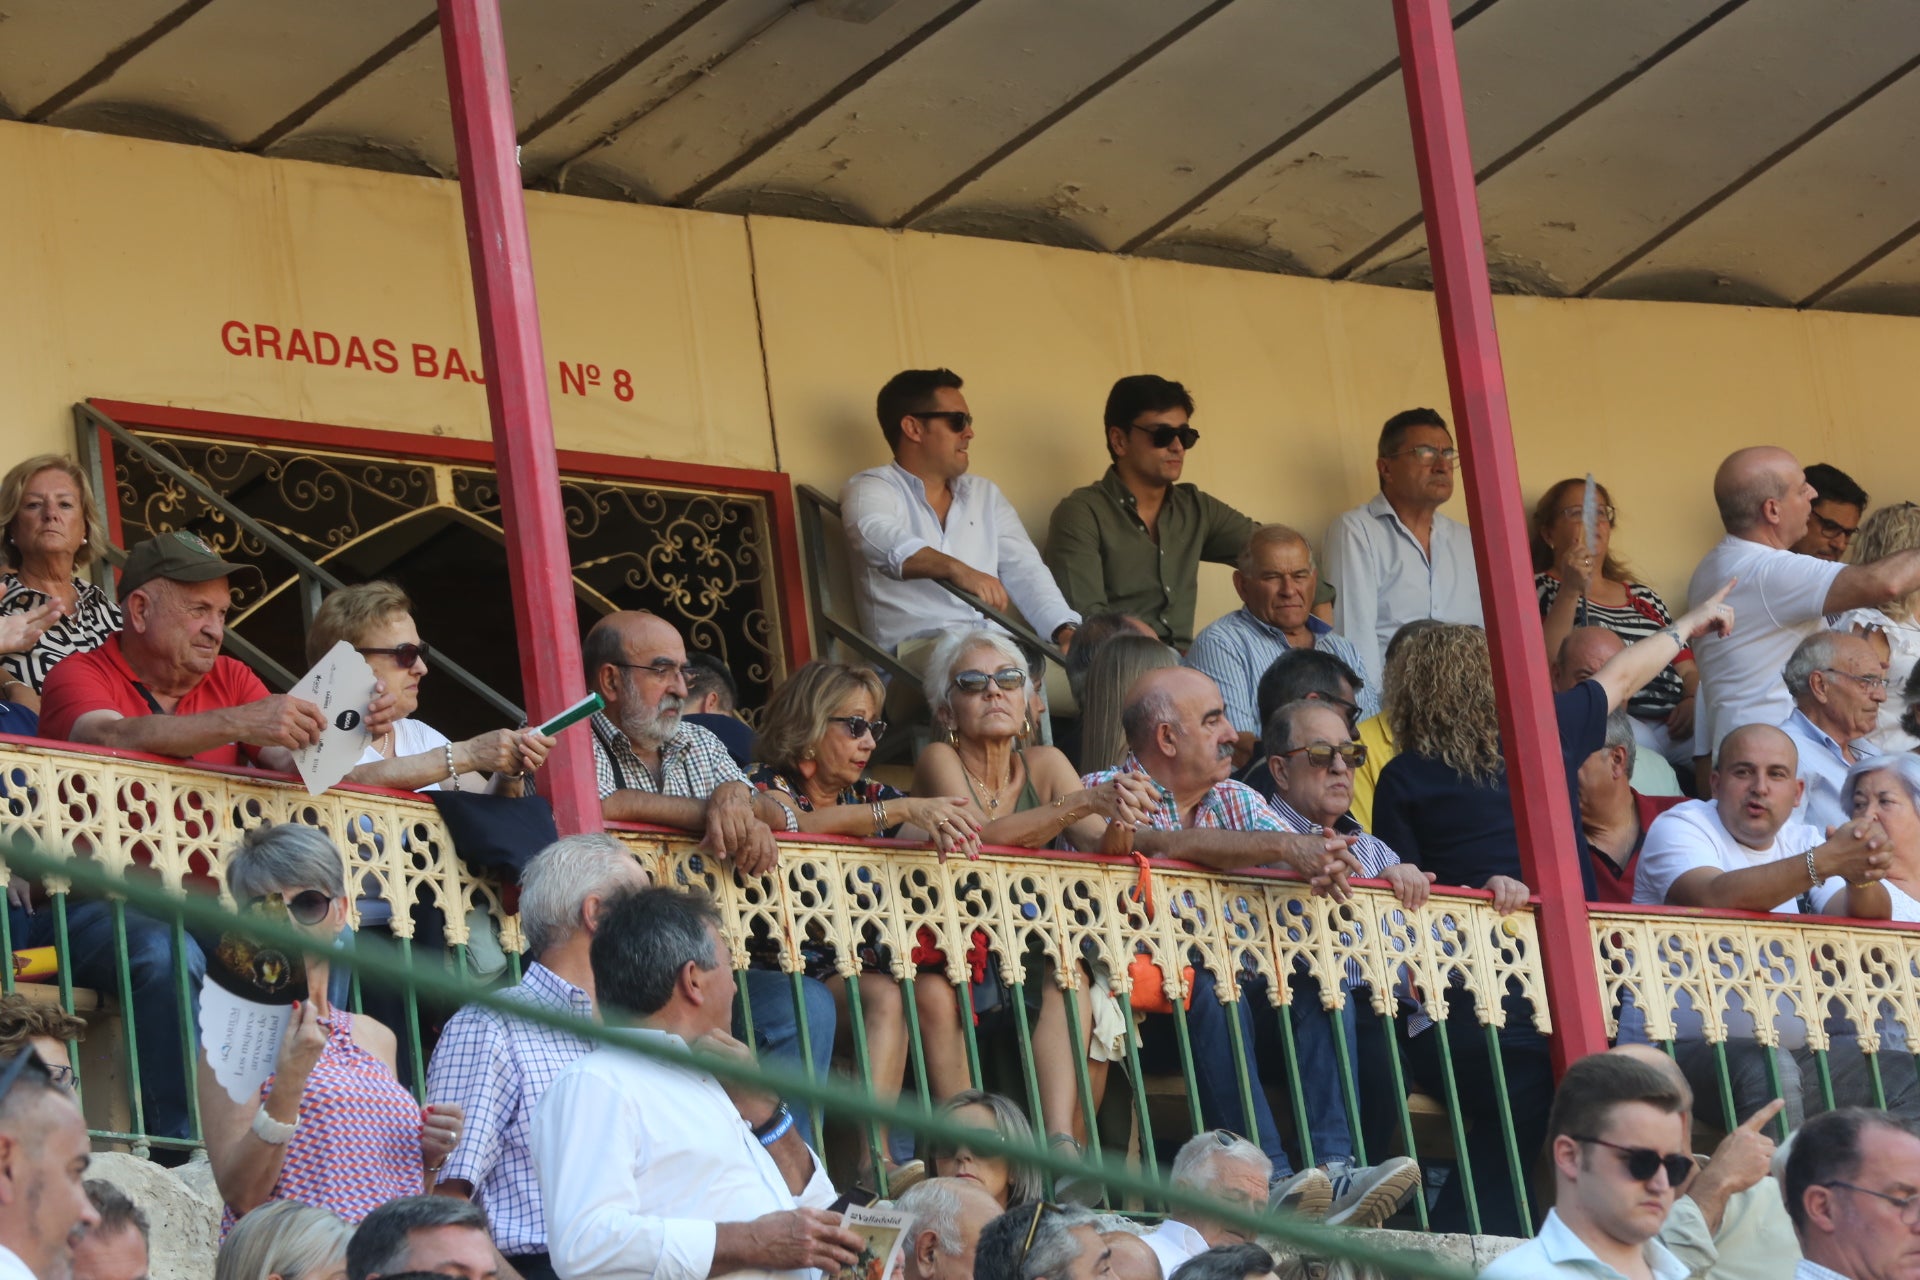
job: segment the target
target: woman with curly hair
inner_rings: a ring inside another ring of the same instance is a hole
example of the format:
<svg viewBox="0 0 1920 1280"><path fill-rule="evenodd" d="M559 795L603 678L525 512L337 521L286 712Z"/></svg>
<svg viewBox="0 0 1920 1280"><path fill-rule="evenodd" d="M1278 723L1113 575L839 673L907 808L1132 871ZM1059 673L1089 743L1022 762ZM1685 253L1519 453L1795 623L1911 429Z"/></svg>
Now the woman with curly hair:
<svg viewBox="0 0 1920 1280"><path fill-rule="evenodd" d="M1880 705L1876 728L1866 737L1885 754L1920 749L1920 736L1902 725L1907 706L1900 694L1915 672L1920 655L1920 591L1876 608L1853 609L1830 621L1834 630L1851 630L1885 646L1889 698ZM1904 502L1878 509L1863 521L1849 546L1846 558L1850 564L1869 564L1901 551L1920 548L1920 504Z"/></svg>

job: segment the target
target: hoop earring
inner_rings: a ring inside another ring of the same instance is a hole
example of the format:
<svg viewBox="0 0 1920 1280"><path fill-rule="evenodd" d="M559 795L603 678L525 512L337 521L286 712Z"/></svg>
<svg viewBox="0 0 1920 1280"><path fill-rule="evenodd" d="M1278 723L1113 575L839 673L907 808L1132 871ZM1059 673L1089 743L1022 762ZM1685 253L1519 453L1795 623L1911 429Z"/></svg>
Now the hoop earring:
<svg viewBox="0 0 1920 1280"><path fill-rule="evenodd" d="M1030 738L1034 728L1030 711L1023 716L1023 724L1019 736L1023 738Z"/></svg>
<svg viewBox="0 0 1920 1280"><path fill-rule="evenodd" d="M947 745L957 748L958 735L956 727L950 724L943 727L943 738Z"/></svg>

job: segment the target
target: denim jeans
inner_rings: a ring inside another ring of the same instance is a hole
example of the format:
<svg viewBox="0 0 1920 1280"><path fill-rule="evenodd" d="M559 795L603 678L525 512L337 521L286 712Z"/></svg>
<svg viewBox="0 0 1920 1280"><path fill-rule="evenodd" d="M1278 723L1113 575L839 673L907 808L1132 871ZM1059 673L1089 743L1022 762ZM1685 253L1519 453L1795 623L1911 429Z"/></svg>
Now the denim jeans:
<svg viewBox="0 0 1920 1280"><path fill-rule="evenodd" d="M129 1013L137 1044L145 1131L152 1136L190 1138L180 998L175 985L172 926L128 907L125 918L132 1001ZM88 987L117 1002L119 993L112 909L106 901L68 898L68 961L76 985ZM10 907L10 924L15 947L55 946L55 914L50 902L29 915L17 907ZM205 956L190 936L185 941L189 984L189 1007L198 1010L200 986L205 973Z"/></svg>
<svg viewBox="0 0 1920 1280"><path fill-rule="evenodd" d="M750 969L741 974L752 1015L754 1047L759 1054L789 1068L804 1069L800 1048L799 1024L793 994L792 977L783 971ZM815 1078L824 1081L830 1074L837 1019L834 998L824 983L803 976L800 981L807 1019L810 1049ZM801 1136L811 1145L813 1138L810 1110L805 1103L786 1100ZM737 1038L745 1038L744 1022L736 1008L733 1031Z"/></svg>

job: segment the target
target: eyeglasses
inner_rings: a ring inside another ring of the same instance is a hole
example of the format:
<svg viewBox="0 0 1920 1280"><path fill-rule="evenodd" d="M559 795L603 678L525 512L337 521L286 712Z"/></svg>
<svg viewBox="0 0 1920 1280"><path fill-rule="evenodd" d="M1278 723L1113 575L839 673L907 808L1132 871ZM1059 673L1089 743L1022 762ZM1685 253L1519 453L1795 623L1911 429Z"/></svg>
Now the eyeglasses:
<svg viewBox="0 0 1920 1280"><path fill-rule="evenodd" d="M961 411L929 411L929 412L906 415L923 420L944 420L948 428L956 435L963 433L972 426L973 418L969 412Z"/></svg>
<svg viewBox="0 0 1920 1280"><path fill-rule="evenodd" d="M1046 1211L1058 1211L1058 1206L1043 1200L1035 1202L1033 1215L1015 1268L1016 1273L1024 1272L1025 1263L1033 1245L1041 1219Z"/></svg>
<svg viewBox="0 0 1920 1280"><path fill-rule="evenodd" d="M1456 464L1459 457L1458 450L1450 447L1444 448L1421 444L1384 456L1390 458L1413 456L1422 464L1430 466L1437 461L1442 461L1449 466Z"/></svg>
<svg viewBox="0 0 1920 1280"><path fill-rule="evenodd" d="M1597 522L1614 523L1616 516L1616 508L1611 504L1598 504L1595 509L1595 518ZM1579 520L1584 518L1584 509L1582 505L1570 505L1559 508L1559 515L1562 519Z"/></svg>
<svg viewBox="0 0 1920 1280"><path fill-rule="evenodd" d="M1352 769L1357 769L1365 765L1368 759L1368 746L1355 740L1338 744L1318 743L1278 753L1284 758L1304 754L1310 767L1323 770L1330 767L1336 755Z"/></svg>
<svg viewBox="0 0 1920 1280"><path fill-rule="evenodd" d="M1857 527L1847 527L1816 512L1810 513L1812 520L1818 524L1820 530L1825 537L1842 541L1850 540L1858 531Z"/></svg>
<svg viewBox="0 0 1920 1280"><path fill-rule="evenodd" d="M77 1074L70 1064L60 1064L45 1064L49 1077L53 1084L65 1088L72 1089Z"/></svg>
<svg viewBox="0 0 1920 1280"><path fill-rule="evenodd" d="M1008 666L989 673L974 669L957 672L953 678L953 686L969 694L985 693L990 683L1008 692L1017 690L1025 685L1027 677L1018 667Z"/></svg>
<svg viewBox="0 0 1920 1280"><path fill-rule="evenodd" d="M863 716L854 715L828 717L829 722L843 723L850 738L858 740L869 735L877 742L885 735L889 724L883 720L870 720Z"/></svg>
<svg viewBox="0 0 1920 1280"><path fill-rule="evenodd" d="M1868 1195L1885 1201L1896 1208L1903 1224L1910 1226L1920 1223L1920 1193L1903 1197L1877 1191L1844 1181L1834 1181L1815 1185L1831 1188L1841 1188Z"/></svg>
<svg viewBox="0 0 1920 1280"><path fill-rule="evenodd" d="M411 642L397 646L384 648L359 647L356 651L363 655L390 655L401 669L410 669L430 652L429 646L424 642Z"/></svg>
<svg viewBox="0 0 1920 1280"><path fill-rule="evenodd" d="M1696 1169L1691 1156L1679 1153L1664 1155L1649 1148L1626 1146L1594 1137L1569 1135L1576 1142L1600 1145L1620 1153L1629 1176L1635 1181L1648 1182L1664 1167L1670 1186L1676 1189L1683 1185Z"/></svg>
<svg viewBox="0 0 1920 1280"><path fill-rule="evenodd" d="M684 680L691 680L696 673L696 668L690 664L680 664L664 657L647 664L638 664L619 661L614 661L610 664L626 669L639 671L664 680L670 680L677 675Z"/></svg>
<svg viewBox="0 0 1920 1280"><path fill-rule="evenodd" d="M290 899L284 900L289 916L297 923L310 926L320 923L329 913L333 900L332 896L322 891L309 889L299 892ZM252 910L267 902L280 899L280 895L260 895L248 899L244 905L246 909Z"/></svg>
<svg viewBox="0 0 1920 1280"><path fill-rule="evenodd" d="M1200 437L1200 433L1190 426L1161 425L1150 427L1135 423L1128 423L1128 429L1139 431L1149 436L1151 444L1157 448L1167 448L1178 439L1183 449L1192 449Z"/></svg>
<svg viewBox="0 0 1920 1280"><path fill-rule="evenodd" d="M1872 675L1862 675L1831 668L1821 668L1822 673L1840 676L1853 681L1869 692L1879 691L1884 692L1889 686L1889 680L1886 676Z"/></svg>

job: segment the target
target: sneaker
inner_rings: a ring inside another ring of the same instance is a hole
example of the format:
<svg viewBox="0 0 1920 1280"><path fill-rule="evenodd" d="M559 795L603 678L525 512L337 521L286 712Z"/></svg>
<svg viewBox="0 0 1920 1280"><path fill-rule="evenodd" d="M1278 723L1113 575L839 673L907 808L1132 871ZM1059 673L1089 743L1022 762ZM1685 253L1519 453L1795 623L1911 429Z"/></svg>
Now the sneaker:
<svg viewBox="0 0 1920 1280"><path fill-rule="evenodd" d="M1402 1155L1376 1165L1355 1167L1337 1161L1328 1168L1333 1200L1325 1221L1329 1224L1363 1228L1379 1228L1406 1204L1421 1185L1422 1175L1417 1162Z"/></svg>
<svg viewBox="0 0 1920 1280"><path fill-rule="evenodd" d="M1270 1209L1287 1212L1307 1221L1318 1221L1325 1218L1333 1202L1333 1184L1326 1172L1316 1167L1275 1181L1270 1186L1268 1205Z"/></svg>

